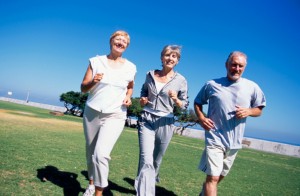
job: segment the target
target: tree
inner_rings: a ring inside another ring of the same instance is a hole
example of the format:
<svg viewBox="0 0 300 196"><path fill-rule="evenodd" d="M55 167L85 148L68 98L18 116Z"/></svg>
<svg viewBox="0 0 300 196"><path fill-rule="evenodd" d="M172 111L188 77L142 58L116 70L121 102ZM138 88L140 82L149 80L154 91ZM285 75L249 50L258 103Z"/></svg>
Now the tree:
<svg viewBox="0 0 300 196"><path fill-rule="evenodd" d="M69 91L69 92L61 94L60 97L60 101L63 102L64 102L64 106L65 106L67 110L65 113L79 116L82 116L85 105L86 99L87 101L88 94L83 94L80 92Z"/></svg>
<svg viewBox="0 0 300 196"><path fill-rule="evenodd" d="M84 109L88 95L89 94L84 94L80 92L69 91L60 95L60 101L63 102L67 110L65 113L74 115L79 116L83 116ZM196 114L195 114L194 110L190 109L183 110L178 107L175 107L173 112L175 117L176 121L180 123L180 125L175 132L180 134L181 135L182 135L184 130L188 127L193 126L197 123L198 123ZM141 106L139 102L140 97L136 97L131 99L132 103L128 108L127 111L127 119L125 125L131 127L136 127L136 124L132 124L131 122L131 118L134 117L139 118L143 108Z"/></svg>
<svg viewBox="0 0 300 196"><path fill-rule="evenodd" d="M176 121L180 123L180 126L174 131L179 134L182 135L184 130L188 127L194 126L197 122L198 124L198 119L193 109L189 109L183 110L180 108L176 106L175 107L173 111ZM127 119L125 125L129 127L134 127L131 122L131 117L139 117L141 112L143 108L140 106L139 99L137 96L136 98L132 98L132 104L127 110Z"/></svg>
<svg viewBox="0 0 300 196"><path fill-rule="evenodd" d="M132 125L131 120L132 117L137 117L137 118L139 117L141 112L142 112L142 108L139 102L139 99L141 98L136 97L131 99L132 103L128 108L127 111L127 119L125 125L129 127L134 127L134 125Z"/></svg>
<svg viewBox="0 0 300 196"><path fill-rule="evenodd" d="M182 111L176 107L175 108L176 112L175 110L174 114L177 118L176 121L180 123L180 127L179 125L175 132L176 133L180 133L178 134L182 135L184 131L187 127L191 127L197 124L198 123L198 119L193 109L182 110Z"/></svg>
<svg viewBox="0 0 300 196"><path fill-rule="evenodd" d="M127 116L130 116L139 117L141 112L142 112L142 106L140 104L139 99L141 98L135 97L137 98L133 98L131 99L132 103L128 108L127 111Z"/></svg>

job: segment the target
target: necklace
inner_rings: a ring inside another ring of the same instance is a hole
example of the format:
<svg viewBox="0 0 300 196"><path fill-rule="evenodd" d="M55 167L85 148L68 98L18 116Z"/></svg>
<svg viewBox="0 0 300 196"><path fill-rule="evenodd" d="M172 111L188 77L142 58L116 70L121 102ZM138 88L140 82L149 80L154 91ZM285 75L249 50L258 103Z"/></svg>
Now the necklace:
<svg viewBox="0 0 300 196"><path fill-rule="evenodd" d="M174 76L174 73L163 74L163 73L162 71L158 71L158 72L159 73L155 74L157 78L158 81L165 83L169 82Z"/></svg>

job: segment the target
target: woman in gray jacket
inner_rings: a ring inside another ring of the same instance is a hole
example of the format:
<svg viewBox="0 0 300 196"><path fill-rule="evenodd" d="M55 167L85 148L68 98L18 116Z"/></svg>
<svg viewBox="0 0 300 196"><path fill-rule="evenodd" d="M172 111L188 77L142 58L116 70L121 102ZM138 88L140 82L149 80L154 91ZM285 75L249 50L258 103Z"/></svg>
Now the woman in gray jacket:
<svg viewBox="0 0 300 196"><path fill-rule="evenodd" d="M139 131L138 129L140 152L139 157L138 174L135 180L135 188L137 192L137 195L142 196L146 195L149 196L155 195L155 182L159 182L158 174L163 155L164 155L173 135L174 123L175 121L173 111L175 106L185 110L188 106L187 81L183 76L174 71L174 67L178 64L181 54L180 46L174 45L168 45L163 48L161 53L162 69L149 71L146 76L146 80L141 89L140 103L143 107L143 111L139 120Z"/></svg>

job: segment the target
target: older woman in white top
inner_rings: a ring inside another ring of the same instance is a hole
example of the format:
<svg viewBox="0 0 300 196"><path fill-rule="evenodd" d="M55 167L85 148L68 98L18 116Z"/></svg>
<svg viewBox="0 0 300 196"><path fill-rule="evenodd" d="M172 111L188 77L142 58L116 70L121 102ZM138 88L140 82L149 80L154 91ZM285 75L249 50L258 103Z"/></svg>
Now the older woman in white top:
<svg viewBox="0 0 300 196"><path fill-rule="evenodd" d="M106 55L98 56L89 59L89 64L81 85L81 91L85 93L89 92L88 98L84 112L83 121L84 132L86 141L86 155L89 183L84 195L102 195L103 189L108 186L109 162L111 152L124 127L126 116L127 107L131 104L131 98L133 91L134 79L136 72L136 66L128 60L122 57L123 52L126 50L130 42L130 38L127 32L121 31L116 31L111 35L110 42L110 54Z"/></svg>

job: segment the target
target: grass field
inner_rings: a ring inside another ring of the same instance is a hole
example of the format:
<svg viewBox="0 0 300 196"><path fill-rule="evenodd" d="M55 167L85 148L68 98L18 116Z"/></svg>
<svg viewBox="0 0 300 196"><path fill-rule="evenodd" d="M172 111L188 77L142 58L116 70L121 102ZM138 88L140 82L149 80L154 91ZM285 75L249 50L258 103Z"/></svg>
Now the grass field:
<svg viewBox="0 0 300 196"><path fill-rule="evenodd" d="M53 116L47 110L0 101L0 154L1 158L0 173L0 195L81 195L87 184L86 173L84 138L81 118L70 116ZM300 159L298 158L262 152L249 149L243 149L239 153L232 171L219 186L219 195L275 195L300 196ZM196 169L205 143L198 139L179 136L175 135L169 147L162 163L160 175L162 181L156 186L157 195L199 195L200 187L205 177L203 173ZM137 133L135 129L126 128L117 143L111 155L109 183L109 188L105 191L105 195L135 195L133 184L135 178L138 160L138 144Z"/></svg>

